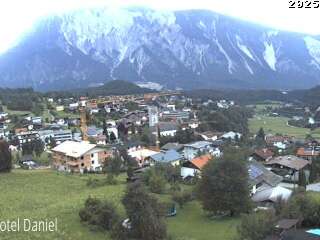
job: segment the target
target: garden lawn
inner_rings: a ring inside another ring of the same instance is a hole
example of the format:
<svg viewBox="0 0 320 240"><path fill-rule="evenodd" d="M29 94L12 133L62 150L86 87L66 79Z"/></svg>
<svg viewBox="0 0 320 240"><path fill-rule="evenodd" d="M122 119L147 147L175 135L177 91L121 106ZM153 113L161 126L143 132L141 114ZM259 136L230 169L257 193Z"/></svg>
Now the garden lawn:
<svg viewBox="0 0 320 240"><path fill-rule="evenodd" d="M11 173L5 174L0 174L0 220L30 218L36 220L51 219L58 218L58 232L50 233L26 233L22 232L18 233L6 233L0 232L0 239L3 240L58 240L107 240L111 239L107 232L97 232L91 231L87 225L81 223L78 214L88 196L96 197L102 199L107 199L115 203L122 216L124 216L124 209L121 203L121 200L126 186L125 181L125 175L120 176L118 180L120 184L113 186L104 186L95 188L91 188L86 185L87 181L90 177L100 179L105 178L105 175L98 175L80 176L76 174L70 175L49 170L15 170ZM205 216L198 202L190 202L182 210L178 209L178 216L167 219L169 234L176 240L232 240L235 235L236 227L238 219L211 220Z"/></svg>
<svg viewBox="0 0 320 240"><path fill-rule="evenodd" d="M239 222L239 219L233 218L211 219L205 215L203 211L199 202L195 201L186 204L182 210L178 209L178 213L176 217L168 218L168 224L169 232L174 240L231 240L235 239L237 226Z"/></svg>

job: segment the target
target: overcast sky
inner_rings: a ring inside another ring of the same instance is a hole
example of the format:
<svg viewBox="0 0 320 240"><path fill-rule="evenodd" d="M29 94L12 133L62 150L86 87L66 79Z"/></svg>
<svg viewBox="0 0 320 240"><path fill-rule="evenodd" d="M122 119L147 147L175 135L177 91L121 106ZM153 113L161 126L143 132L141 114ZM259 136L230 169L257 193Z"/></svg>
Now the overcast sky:
<svg viewBox="0 0 320 240"><path fill-rule="evenodd" d="M217 12L251 21L286 30L316 34L320 34L320 9L289 9L287 0L3 0L0 6L0 53L9 48L19 37L23 33L29 30L34 22L40 17L47 15L79 8L83 8L101 6L113 6L118 7L132 5L151 7L157 9L179 10L190 9L209 9Z"/></svg>

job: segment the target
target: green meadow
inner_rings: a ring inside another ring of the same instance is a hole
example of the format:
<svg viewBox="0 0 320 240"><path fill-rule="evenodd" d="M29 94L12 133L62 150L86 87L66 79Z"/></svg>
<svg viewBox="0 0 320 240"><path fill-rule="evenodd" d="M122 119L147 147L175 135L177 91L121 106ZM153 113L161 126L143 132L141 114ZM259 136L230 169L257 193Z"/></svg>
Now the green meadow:
<svg viewBox="0 0 320 240"><path fill-rule="evenodd" d="M309 134L318 139L320 139L320 128L312 131L306 128L296 127L288 125L289 118L284 117L268 116L267 112L267 107L271 108L275 108L279 106L279 103L272 103L268 104L259 104L255 105L255 114L253 118L249 119L249 129L252 134L257 133L262 126L266 134L279 134L291 136L301 139L303 139Z"/></svg>
<svg viewBox="0 0 320 240"><path fill-rule="evenodd" d="M93 231L86 225L81 223L78 214L88 196L96 197L102 199L107 199L114 202L122 216L125 218L124 209L121 203L121 199L126 186L124 176L120 176L117 185L109 185L93 188L87 186L86 184L89 177L98 178L103 178L106 176L101 175L79 176L81 175L69 175L49 170L16 170L7 174L0 174L0 220L30 218L36 220L51 219L58 218L58 231L51 233L33 233L27 232L13 233L15 232L6 233L0 232L0 239L3 240L58 240L102 240L111 239L107 232L99 232ZM168 232L173 239L179 240L231 240L235 236L238 219L209 219L202 210L200 204L195 201L187 204L183 209L178 209L178 213L176 217L167 218ZM170 198L166 194L160 198Z"/></svg>

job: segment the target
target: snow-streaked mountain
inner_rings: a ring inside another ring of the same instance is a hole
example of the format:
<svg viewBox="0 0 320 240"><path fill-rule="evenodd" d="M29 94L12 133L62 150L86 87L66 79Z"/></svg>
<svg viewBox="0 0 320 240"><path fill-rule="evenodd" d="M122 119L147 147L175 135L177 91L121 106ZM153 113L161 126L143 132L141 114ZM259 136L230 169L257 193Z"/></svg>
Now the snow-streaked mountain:
<svg viewBox="0 0 320 240"><path fill-rule="evenodd" d="M320 83L320 38L303 34L285 32L256 25L203 10L169 12L138 8L122 9L102 9L80 10L47 18L38 23L19 45L0 57L0 86L17 87L31 86L37 89L44 90L75 88L101 84L108 80L119 79L148 84L151 82L167 88L206 88L210 87L233 88L307 88Z"/></svg>

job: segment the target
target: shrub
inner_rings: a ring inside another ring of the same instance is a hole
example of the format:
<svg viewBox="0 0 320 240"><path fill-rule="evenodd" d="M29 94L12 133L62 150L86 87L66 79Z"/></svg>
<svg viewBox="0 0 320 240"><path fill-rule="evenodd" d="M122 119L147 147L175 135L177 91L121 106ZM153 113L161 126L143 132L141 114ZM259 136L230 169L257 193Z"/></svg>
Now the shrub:
<svg viewBox="0 0 320 240"><path fill-rule="evenodd" d="M165 191L166 183L167 183L164 177L161 175L154 172L153 172L150 177L149 182L149 187L151 192L159 194L163 193Z"/></svg>
<svg viewBox="0 0 320 240"><path fill-rule="evenodd" d="M315 194L303 192L298 192L292 197L291 198L288 203L284 208L282 212L282 216L288 218L298 218L302 219L302 225L305 227L315 227L320 225L320 199Z"/></svg>
<svg viewBox="0 0 320 240"><path fill-rule="evenodd" d="M102 201L98 199L89 197L86 201L85 203L85 207L84 208L80 210L79 214L81 221L88 223L90 225L96 226L101 228L105 230L111 230L115 223L119 221L119 217L115 209L115 206L111 203L107 201Z"/></svg>
<svg viewBox="0 0 320 240"><path fill-rule="evenodd" d="M242 215L240 226L239 224L237 231L238 229L239 239L242 240L262 240L266 238L272 231L275 223L275 218L274 214L270 211L265 211L267 212L259 212L250 214L246 214Z"/></svg>
<svg viewBox="0 0 320 240"><path fill-rule="evenodd" d="M170 190L173 194L174 193L180 191L181 191L181 186L177 183L173 183L172 185L171 183Z"/></svg>
<svg viewBox="0 0 320 240"><path fill-rule="evenodd" d="M106 183L109 185L116 185L118 182L116 178L115 178L113 174L107 174Z"/></svg>
<svg viewBox="0 0 320 240"><path fill-rule="evenodd" d="M99 187L105 184L101 181L97 179L94 179L90 177L87 181L86 185L89 187L96 188L94 187Z"/></svg>
<svg viewBox="0 0 320 240"><path fill-rule="evenodd" d="M183 208L184 205L189 202L192 201L193 197L192 193L188 191L177 191L172 194L172 200L176 202L180 207L181 208Z"/></svg>

